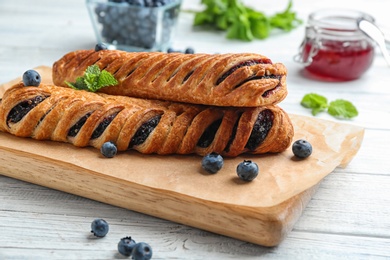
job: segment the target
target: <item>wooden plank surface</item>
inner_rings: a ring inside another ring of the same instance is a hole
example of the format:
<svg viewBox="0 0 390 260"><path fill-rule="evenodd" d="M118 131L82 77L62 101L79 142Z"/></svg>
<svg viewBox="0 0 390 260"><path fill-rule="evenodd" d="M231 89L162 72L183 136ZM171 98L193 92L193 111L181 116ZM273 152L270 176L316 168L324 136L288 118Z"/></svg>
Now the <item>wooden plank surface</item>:
<svg viewBox="0 0 390 260"><path fill-rule="evenodd" d="M29 138L20 138L4 133L0 133L0 172L4 175L88 198L199 228L265 246L274 246L279 244L287 235L303 212L322 179L340 165L345 167L357 152L363 139L364 128L301 116L290 115L295 131L294 140L303 138L310 141L314 149L313 154L305 160L294 160L291 148L280 154L253 156L246 155L235 158L225 158L224 166L220 173L207 176L200 171L200 156L165 156L143 155L134 152L122 153L109 160L102 158L96 149L79 148L64 143L33 140ZM245 159L250 159L260 165L260 175L257 180L250 183L244 183L234 179L236 166ZM37 68L45 82L50 82L51 74L50 66ZM12 85L14 80L0 87L5 90Z"/></svg>
<svg viewBox="0 0 390 260"><path fill-rule="evenodd" d="M184 13L180 15L179 34L173 46L181 50L191 45L198 52L257 51L271 57L274 61L283 62L289 70L288 82L289 94L281 106L291 113L310 116L307 110L299 106L300 98L309 91L325 95L330 99L343 98L350 100L358 107L360 115L347 123L363 126L366 130L364 142L359 152L346 169L338 169L324 179L316 193L292 231L280 245L274 248L266 248L249 243L168 221L28 183L0 175L0 259L123 259L116 251L116 245L121 236L132 235L136 240L150 242L155 252L154 259L365 259L388 259L390 255L390 202L390 163L387 156L390 143L390 85L389 69L378 51L373 66L361 79L352 82L336 83L317 82L305 78L300 74L301 66L291 61L305 33L303 27L289 34L281 34L267 40L247 43L226 40L223 34L199 31L191 27L191 14ZM24 71L40 64L51 66L53 61L68 51L93 46L95 39L88 19L84 1L74 0L60 1L38 0L33 3L26 0L1 0L0 8L0 82L6 82L21 75ZM388 26L390 22L386 0L328 1L314 0L310 1L294 0L294 7L305 21L310 12L323 8L352 8L365 11L373 15L381 25ZM89 234L90 222L96 217L104 217L112 224L109 236L100 240L92 239ZM287 1L281 0L262 2L246 0L253 6L271 13L285 6ZM185 1L184 7L199 8L199 1ZM320 114L318 118L335 120L326 114Z"/></svg>

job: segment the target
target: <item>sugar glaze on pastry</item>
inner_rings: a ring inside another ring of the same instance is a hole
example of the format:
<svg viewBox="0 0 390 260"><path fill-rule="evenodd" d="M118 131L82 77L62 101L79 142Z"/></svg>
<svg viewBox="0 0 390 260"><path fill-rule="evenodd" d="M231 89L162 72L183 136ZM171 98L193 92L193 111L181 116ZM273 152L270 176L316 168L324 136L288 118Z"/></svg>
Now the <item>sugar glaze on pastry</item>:
<svg viewBox="0 0 390 260"><path fill-rule="evenodd" d="M155 52L151 53L133 52L128 52L117 50L78 50L67 54L53 64L53 81L55 85L67 87L66 82L75 82L77 77L82 76L87 67L95 64L113 74L118 81L118 85L106 87L98 90L103 93L134 97L156 99L198 104L220 106L251 107L277 104L287 96L286 77L287 72L284 65L280 63L274 63L267 57L257 54L250 53L228 54L192 54Z"/></svg>
<svg viewBox="0 0 390 260"><path fill-rule="evenodd" d="M79 147L91 146L99 148L107 141L112 141L116 144L119 151L131 149L147 154L194 154L204 155L211 152L216 152L226 156L236 156L242 153L250 153L255 154L284 151L290 145L293 135L293 127L287 114L280 108L274 105L252 108L225 108L141 99L101 94L42 84L38 87L25 87L22 82L6 90L0 103L0 130L21 137L29 137L40 140L49 140L67 142Z"/></svg>

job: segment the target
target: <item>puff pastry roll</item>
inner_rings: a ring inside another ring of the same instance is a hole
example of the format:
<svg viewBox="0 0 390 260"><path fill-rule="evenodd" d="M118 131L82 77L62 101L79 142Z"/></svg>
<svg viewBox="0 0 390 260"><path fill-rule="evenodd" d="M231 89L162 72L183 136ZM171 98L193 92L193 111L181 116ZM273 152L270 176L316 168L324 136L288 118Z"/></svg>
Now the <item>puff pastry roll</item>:
<svg viewBox="0 0 390 260"><path fill-rule="evenodd" d="M145 154L194 154L204 155L211 152L216 152L226 156L236 156L242 153L251 153L256 154L270 152L280 152L284 150L290 145L293 135L293 127L288 116L281 108L272 105L263 107L233 109L168 102L148 100L94 93L42 84L38 87L26 87L21 83L12 87L5 92L0 104L0 130L21 137L30 137L40 140L49 140L67 142L79 147L92 146L100 149L104 142L111 141L117 145L118 151L132 149Z"/></svg>
<svg viewBox="0 0 390 260"><path fill-rule="evenodd" d="M67 87L66 82L75 82L77 77L82 76L88 66L95 64L113 74L119 83L115 85L100 89L99 91L110 94L142 98L157 99L188 103L221 106L251 107L277 104L287 96L286 77L286 67L280 63L273 63L267 57L257 54L246 53L234 54L199 54L165 53L158 52L150 53L128 52L116 50L78 50L67 54L53 64L53 81L55 85Z"/></svg>

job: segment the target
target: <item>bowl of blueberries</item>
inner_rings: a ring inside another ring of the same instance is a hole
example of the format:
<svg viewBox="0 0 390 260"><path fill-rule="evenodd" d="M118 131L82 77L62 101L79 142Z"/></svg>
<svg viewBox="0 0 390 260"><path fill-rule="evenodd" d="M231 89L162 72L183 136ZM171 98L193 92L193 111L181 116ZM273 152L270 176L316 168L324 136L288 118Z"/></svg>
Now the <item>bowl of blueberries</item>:
<svg viewBox="0 0 390 260"><path fill-rule="evenodd" d="M171 44L174 37L175 30L182 0L85 0L96 36L98 42L103 43L110 49L116 49L128 51L167 51Z"/></svg>

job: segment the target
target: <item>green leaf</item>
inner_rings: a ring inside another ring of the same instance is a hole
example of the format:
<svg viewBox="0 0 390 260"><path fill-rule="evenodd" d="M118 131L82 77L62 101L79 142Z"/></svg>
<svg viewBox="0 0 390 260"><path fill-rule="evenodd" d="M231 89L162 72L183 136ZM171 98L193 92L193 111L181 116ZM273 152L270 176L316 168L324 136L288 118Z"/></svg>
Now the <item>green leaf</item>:
<svg viewBox="0 0 390 260"><path fill-rule="evenodd" d="M272 27L281 29L285 31L290 31L302 23L302 20L298 19L296 15L296 13L291 11L292 5L292 1L290 0L287 7L283 12L275 14L270 18L270 22Z"/></svg>
<svg viewBox="0 0 390 260"><path fill-rule="evenodd" d="M317 115L318 113L326 110L328 106L328 102L326 97L313 93L309 93L311 94L306 94L301 101L301 105L306 108L312 109L312 113L313 115Z"/></svg>
<svg viewBox="0 0 390 260"><path fill-rule="evenodd" d="M357 116L358 115L358 111L354 105L349 101L341 99L340 99L330 102L328 109L328 113L333 116L338 118L345 119L349 119Z"/></svg>
<svg viewBox="0 0 390 260"><path fill-rule="evenodd" d="M328 114L332 115L334 117L341 119L349 119L358 116L358 111L354 105L349 101L341 99L334 100L328 104L327 99L323 96L314 93L310 93L305 95L301 101L301 104L303 107L311 109L314 116L319 113L327 110Z"/></svg>
<svg viewBox="0 0 390 260"><path fill-rule="evenodd" d="M284 11L271 16L266 16L263 12L257 11L244 5L243 1L237 0L202 0L201 2L205 7L204 11L195 12L194 23L193 21L194 26L205 25L211 25L204 28L215 28L221 30L227 31L226 37L229 39L237 39L245 41L251 41L255 38L260 39L264 39L269 37L273 29L278 28L288 32L303 22L297 18L296 13L292 11L292 0L289 1L287 7Z"/></svg>
<svg viewBox="0 0 390 260"><path fill-rule="evenodd" d="M100 73L100 69L98 65L95 64L90 66L86 69L85 74L99 75Z"/></svg>
<svg viewBox="0 0 390 260"><path fill-rule="evenodd" d="M118 82L113 75L105 70L102 70L98 80L98 83L99 89L108 86L112 86L118 84Z"/></svg>
<svg viewBox="0 0 390 260"><path fill-rule="evenodd" d="M207 13L201 12L195 14L194 25L201 25L211 23L213 20L213 16Z"/></svg>
<svg viewBox="0 0 390 260"><path fill-rule="evenodd" d="M268 19L262 19L264 20L257 19L259 20L251 20L251 30L254 37L260 39L264 39L269 37L271 31L271 27L269 22Z"/></svg>
<svg viewBox="0 0 390 260"><path fill-rule="evenodd" d="M100 72L100 68L96 65L92 65L87 68L83 76L76 79L76 82L73 83L65 82L68 86L74 89L79 90L84 90L94 92L104 87L118 84L118 82L113 75L105 70L101 71Z"/></svg>

